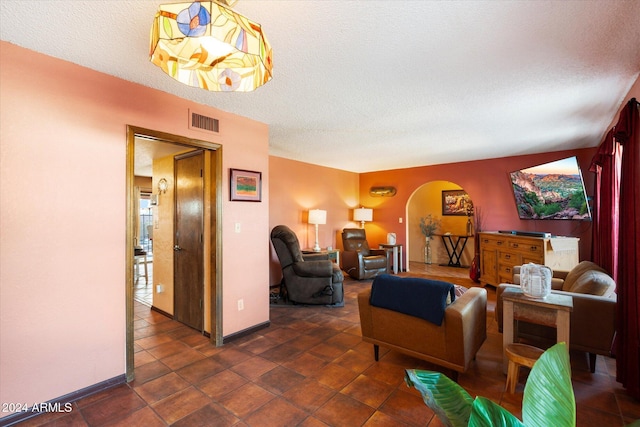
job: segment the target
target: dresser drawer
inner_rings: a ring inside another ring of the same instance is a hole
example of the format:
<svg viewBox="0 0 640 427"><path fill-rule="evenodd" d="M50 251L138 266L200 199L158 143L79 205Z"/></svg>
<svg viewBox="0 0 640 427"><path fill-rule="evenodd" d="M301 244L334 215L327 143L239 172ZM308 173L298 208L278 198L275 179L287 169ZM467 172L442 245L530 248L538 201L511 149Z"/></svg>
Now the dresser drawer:
<svg viewBox="0 0 640 427"><path fill-rule="evenodd" d="M507 241L506 239L495 236L490 236L482 235L480 239L481 246L499 248L503 247L507 247Z"/></svg>
<svg viewBox="0 0 640 427"><path fill-rule="evenodd" d="M521 258L521 264L525 264L532 263L544 265L544 257L535 253L530 253L532 254L523 254Z"/></svg>
<svg viewBox="0 0 640 427"><path fill-rule="evenodd" d="M526 240L509 240L508 245L509 249L513 251L517 251L523 253L532 253L539 254L542 258L544 251L544 241Z"/></svg>
<svg viewBox="0 0 640 427"><path fill-rule="evenodd" d="M507 265L516 266L514 265L519 265L522 263L521 259L522 259L520 254L515 253L511 252L506 252L500 251L499 256L500 263Z"/></svg>
<svg viewBox="0 0 640 427"><path fill-rule="evenodd" d="M512 282L513 278L513 273L514 265L500 263L499 265L499 269L498 273L501 278L507 278L508 282Z"/></svg>

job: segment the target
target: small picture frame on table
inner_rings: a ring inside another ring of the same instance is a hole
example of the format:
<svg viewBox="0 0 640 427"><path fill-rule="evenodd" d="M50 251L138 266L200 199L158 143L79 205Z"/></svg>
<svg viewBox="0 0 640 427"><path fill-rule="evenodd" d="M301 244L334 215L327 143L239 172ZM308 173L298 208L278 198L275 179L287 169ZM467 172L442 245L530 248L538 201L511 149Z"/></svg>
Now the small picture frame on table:
<svg viewBox="0 0 640 427"><path fill-rule="evenodd" d="M230 169L230 201L240 201L261 202L261 189L262 183L261 172L252 171L237 169Z"/></svg>

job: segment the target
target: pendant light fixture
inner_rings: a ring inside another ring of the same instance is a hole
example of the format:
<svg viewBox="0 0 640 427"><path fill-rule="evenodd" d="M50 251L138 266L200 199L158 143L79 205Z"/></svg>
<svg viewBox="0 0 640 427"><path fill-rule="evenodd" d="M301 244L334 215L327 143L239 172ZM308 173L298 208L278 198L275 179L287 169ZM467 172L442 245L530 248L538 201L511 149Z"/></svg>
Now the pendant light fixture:
<svg viewBox="0 0 640 427"><path fill-rule="evenodd" d="M187 3L177 3L160 5L151 29L150 60L167 74L183 84L212 91L252 91L272 79L272 48L264 36L260 25L237 13L229 7L235 0L226 1L206 1Z"/></svg>

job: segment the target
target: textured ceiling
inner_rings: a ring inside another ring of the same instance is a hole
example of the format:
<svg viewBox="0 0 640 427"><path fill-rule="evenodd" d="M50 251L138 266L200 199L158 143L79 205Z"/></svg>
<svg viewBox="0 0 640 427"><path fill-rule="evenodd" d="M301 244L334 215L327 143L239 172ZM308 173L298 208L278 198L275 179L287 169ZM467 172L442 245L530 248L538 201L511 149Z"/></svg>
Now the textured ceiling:
<svg viewBox="0 0 640 427"><path fill-rule="evenodd" d="M640 1L423 1L239 0L234 9L261 24L274 50L274 79L253 93L213 93L184 86L164 74L148 60L149 30L160 0L107 1L23 1L3 0L0 4L0 35L2 40L268 124L270 128L270 151L272 155L355 172L373 171L597 146L640 70Z"/></svg>

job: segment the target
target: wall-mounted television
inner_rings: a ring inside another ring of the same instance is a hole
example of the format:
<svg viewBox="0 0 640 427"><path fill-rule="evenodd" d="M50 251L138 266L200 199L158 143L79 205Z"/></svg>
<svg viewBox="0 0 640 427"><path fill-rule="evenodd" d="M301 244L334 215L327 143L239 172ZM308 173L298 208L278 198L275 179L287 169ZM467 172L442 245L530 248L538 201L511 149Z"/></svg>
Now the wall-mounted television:
<svg viewBox="0 0 640 427"><path fill-rule="evenodd" d="M520 219L551 220L592 220L583 179L576 157L571 157L511 172L510 177Z"/></svg>

